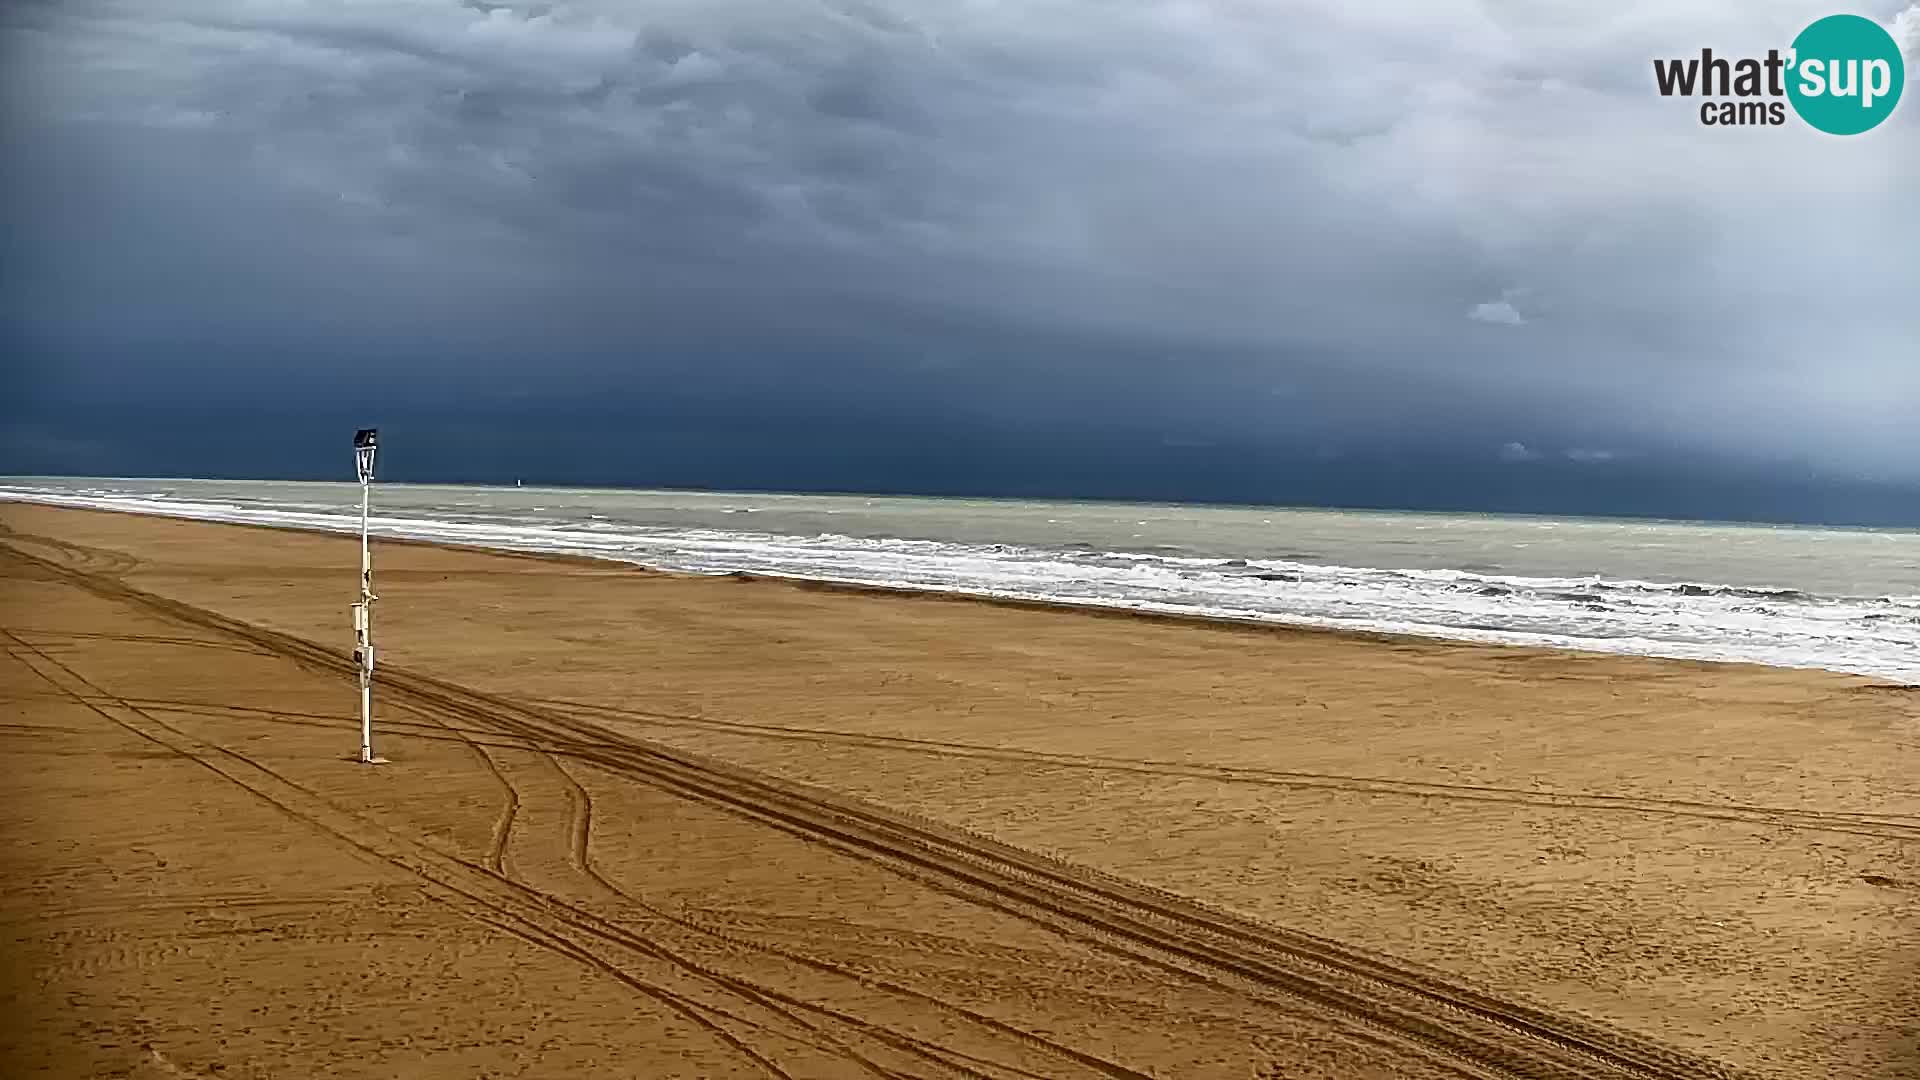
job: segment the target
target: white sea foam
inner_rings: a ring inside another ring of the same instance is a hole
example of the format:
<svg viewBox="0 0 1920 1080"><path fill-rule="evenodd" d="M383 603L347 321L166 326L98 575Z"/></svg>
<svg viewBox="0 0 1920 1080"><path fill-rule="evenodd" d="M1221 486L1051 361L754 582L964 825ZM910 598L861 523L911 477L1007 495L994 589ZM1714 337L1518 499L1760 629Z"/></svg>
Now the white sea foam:
<svg viewBox="0 0 1920 1080"><path fill-rule="evenodd" d="M544 504L502 509L479 497L443 502L433 511L375 515L370 524L377 535L522 551L588 555L695 574L737 572L1321 627L1678 658L1829 669L1920 685L1920 596L1822 596L1797 589L1567 576L1530 576L1451 569L1383 569L1270 558L1234 558L1160 552L1095 550L1081 543L1054 546L855 536L827 532L799 535L719 528L651 525L556 509L550 493ZM358 514L329 503L287 499L211 500L115 488L0 486L0 498L230 522L343 531L358 529Z"/></svg>

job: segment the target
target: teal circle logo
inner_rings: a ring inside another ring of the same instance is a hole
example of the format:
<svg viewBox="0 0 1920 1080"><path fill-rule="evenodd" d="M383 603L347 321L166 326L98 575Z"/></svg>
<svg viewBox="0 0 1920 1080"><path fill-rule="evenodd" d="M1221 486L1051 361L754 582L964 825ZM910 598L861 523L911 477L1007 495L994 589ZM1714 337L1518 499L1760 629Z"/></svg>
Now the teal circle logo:
<svg viewBox="0 0 1920 1080"><path fill-rule="evenodd" d="M1876 127L1892 113L1907 79L1901 50L1889 32L1871 20L1854 14L1826 16L1805 28L1792 43L1788 96L1799 117L1815 128L1832 135L1855 135Z"/></svg>

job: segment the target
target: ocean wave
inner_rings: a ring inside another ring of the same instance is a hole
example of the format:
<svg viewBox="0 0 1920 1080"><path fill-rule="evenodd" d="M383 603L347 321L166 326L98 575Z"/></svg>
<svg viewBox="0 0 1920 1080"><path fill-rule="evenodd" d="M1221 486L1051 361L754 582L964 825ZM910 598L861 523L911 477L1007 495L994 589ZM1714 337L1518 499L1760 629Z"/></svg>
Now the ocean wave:
<svg viewBox="0 0 1920 1080"><path fill-rule="evenodd" d="M512 550L600 556L673 571L714 574L747 573L1306 626L1679 658L1830 669L1920 684L1920 596L1820 596L1798 588L1501 574L1481 570L1378 568L1246 556L1202 557L1174 544L1111 552L1079 541L1047 545L856 536L824 531L805 535L622 522L599 514L555 518L547 508L480 508L448 502L411 515L375 514L370 525L378 535ZM358 511L306 501L214 500L97 488L58 490L0 487L0 499L337 531L358 530Z"/></svg>

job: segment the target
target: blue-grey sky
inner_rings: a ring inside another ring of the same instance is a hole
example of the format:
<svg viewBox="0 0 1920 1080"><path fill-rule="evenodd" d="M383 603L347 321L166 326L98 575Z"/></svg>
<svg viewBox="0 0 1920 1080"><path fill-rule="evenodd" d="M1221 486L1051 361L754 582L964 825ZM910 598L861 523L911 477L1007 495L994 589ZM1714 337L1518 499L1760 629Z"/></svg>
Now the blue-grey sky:
<svg viewBox="0 0 1920 1080"><path fill-rule="evenodd" d="M1656 95L1653 57L1764 54L1834 7L1795 0L1311 2L1272 0L116 0L20 0L0 8L4 90L0 338L8 373L0 420L0 470L122 474L331 475L350 472L350 429L380 423L398 478L998 492L1807 518L1920 519L1920 91L1875 132L1835 139L1805 127L1704 128L1694 103ZM1920 4L1875 0L1851 8L1890 27L1920 59Z"/></svg>

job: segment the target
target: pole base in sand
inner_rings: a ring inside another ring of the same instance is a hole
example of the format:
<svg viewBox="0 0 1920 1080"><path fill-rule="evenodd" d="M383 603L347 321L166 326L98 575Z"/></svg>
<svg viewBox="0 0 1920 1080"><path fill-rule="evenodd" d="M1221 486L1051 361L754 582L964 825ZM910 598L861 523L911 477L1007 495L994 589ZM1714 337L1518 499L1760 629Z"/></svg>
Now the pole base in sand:
<svg viewBox="0 0 1920 1080"><path fill-rule="evenodd" d="M368 765L381 765L390 763L388 758L377 756L372 757L364 757L356 759L357 763Z"/></svg>

